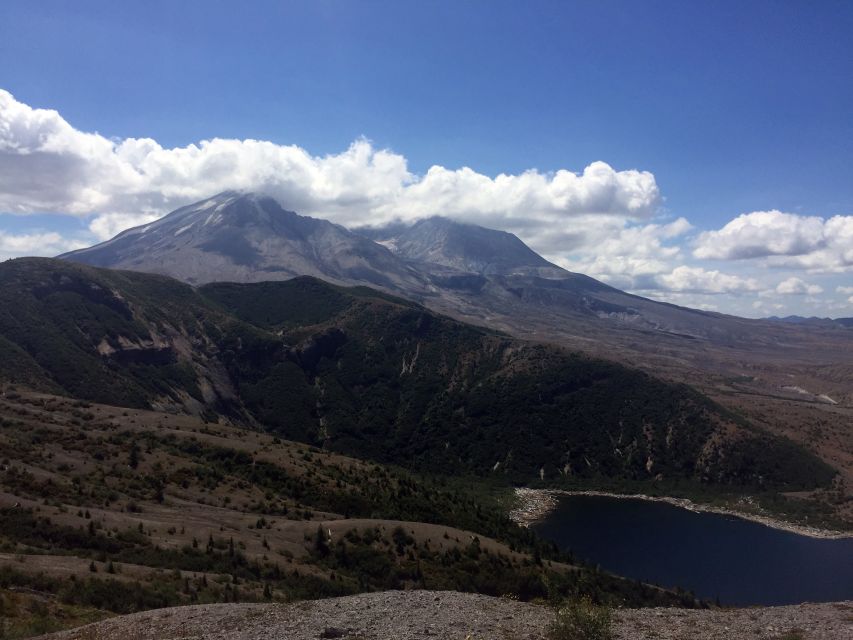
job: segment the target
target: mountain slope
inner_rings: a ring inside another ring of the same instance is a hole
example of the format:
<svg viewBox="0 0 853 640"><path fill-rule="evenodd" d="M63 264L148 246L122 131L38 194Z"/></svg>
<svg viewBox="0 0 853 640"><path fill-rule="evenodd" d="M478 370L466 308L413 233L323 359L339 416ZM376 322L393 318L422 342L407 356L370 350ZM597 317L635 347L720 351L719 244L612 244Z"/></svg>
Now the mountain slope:
<svg viewBox="0 0 853 640"><path fill-rule="evenodd" d="M512 234L434 216L413 224L351 231L332 223L287 211L271 198L252 193L227 192L177 210L155 222L126 231L102 244L61 255L61 259L99 266L163 274L194 284L218 281L255 282L309 275L343 285L369 285L418 301L442 313L523 336L562 342L583 350L614 355L641 362L654 358L656 366L703 366L711 360L714 368L729 369L732 365L706 349L738 349L773 359L781 348L793 353L796 359L837 361L840 343L852 344L848 334L820 334L818 342L797 327L775 322L751 320L676 306L628 294L584 275L567 271L543 259Z"/></svg>
<svg viewBox="0 0 853 640"><path fill-rule="evenodd" d="M523 600L579 592L616 604L692 606L694 599L570 563L572 559L510 521L498 496L473 484L428 478L330 453L259 432L207 423L192 417L102 405L0 385L0 606L0 630L3 638L18 638L115 614L180 604L250 601L289 601L389 589L438 588L502 595L511 593Z"/></svg>
<svg viewBox="0 0 853 640"><path fill-rule="evenodd" d="M124 231L113 239L90 248L64 254L61 258L91 265L165 274L193 284L215 281L249 282L285 279L301 275L309 275L340 283L360 282L380 286L390 290L422 291L425 285L415 273L385 248L328 221L298 215L284 209L273 199L252 193L224 192L204 201L179 209L152 223Z"/></svg>
<svg viewBox="0 0 853 640"><path fill-rule="evenodd" d="M362 229L358 232L383 244L421 273L425 274L444 292L463 291L469 295L463 299L440 295L425 302L445 311L462 311L475 317L487 311L491 323L502 323L514 332L553 330L595 336L607 341L606 333L625 332L634 336L656 334L662 340L700 340L707 343L750 344L774 343L777 336L765 336L759 329L773 328L770 324L663 303L627 293L582 274L570 272L544 259L512 234L432 216L410 226L398 225L375 229Z"/></svg>
<svg viewBox="0 0 853 640"><path fill-rule="evenodd" d="M555 347L526 343L436 315L415 304L366 289L345 290L310 278L254 284L212 284L196 289L160 276L97 269L49 259L20 259L0 264L0 337L15 360L0 359L0 377L90 400L126 406L165 408L267 429L283 436L359 456L449 474L474 474L523 483L541 479L551 484L599 477L637 482L685 479L698 483L775 488L806 488L828 483L834 471L792 443L749 428L685 385L674 385L615 364L567 353Z"/></svg>
<svg viewBox="0 0 853 640"><path fill-rule="evenodd" d="M631 295L580 274L550 265L510 234L435 218L412 225L399 224L383 229L360 229L356 235L329 223L291 214L258 195L227 193L171 214L153 225L126 232L108 243L64 256L70 260L172 275L189 282L286 280L296 275L312 275L341 284L371 286L414 300L439 313L526 339L552 342L599 357L611 359L675 381L688 380L718 402L768 430L800 442L842 472L848 496L853 488L853 389L853 333L844 329L842 321L817 327L739 318L709 311L690 309ZM15 359L21 355L0 339L0 349ZM227 229L225 246L217 244L216 228ZM170 227L170 233L155 233L158 224ZM849 501L848 517L853 517L853 501Z"/></svg>
<svg viewBox="0 0 853 640"><path fill-rule="evenodd" d="M676 381L688 380L717 401L769 429L804 444L842 471L848 497L853 489L853 387L849 384L853 370L853 334L844 330L845 320L799 325L741 318L654 301L623 292L586 276L565 271L554 265L546 266L519 241L509 242L504 233L433 218L411 226L398 225L387 228L359 231L382 242L432 280L438 293L422 301L431 308L469 322L500 329L519 337L553 342L630 365ZM853 516L853 502L849 502L848 517ZM512 258L501 263L501 252Z"/></svg>
<svg viewBox="0 0 853 640"><path fill-rule="evenodd" d="M489 275L506 275L517 269L526 270L544 268L555 272L560 270L530 249L516 235L472 225L459 223L443 217L436 216L415 222L412 226L396 226L376 229L364 228L356 231L389 247L396 254L408 260L429 265L446 267L457 271Z"/></svg>
<svg viewBox="0 0 853 640"><path fill-rule="evenodd" d="M749 320L662 303L626 293L584 275L567 271L543 259L512 234L433 216L409 226L397 225L382 229L361 229L354 233L332 223L287 211L271 198L252 193L227 192L177 210L152 223L126 231L102 244L61 255L61 259L93 265L168 275L191 284L226 281L251 282L288 279L305 274L339 284L373 286L423 303L437 311L525 336L548 337L588 349L610 349L617 344L622 350L660 357L669 346L696 351L686 340L713 347L756 349L798 348L803 341L797 327L766 321ZM811 342L796 354L806 356L814 350Z"/></svg>

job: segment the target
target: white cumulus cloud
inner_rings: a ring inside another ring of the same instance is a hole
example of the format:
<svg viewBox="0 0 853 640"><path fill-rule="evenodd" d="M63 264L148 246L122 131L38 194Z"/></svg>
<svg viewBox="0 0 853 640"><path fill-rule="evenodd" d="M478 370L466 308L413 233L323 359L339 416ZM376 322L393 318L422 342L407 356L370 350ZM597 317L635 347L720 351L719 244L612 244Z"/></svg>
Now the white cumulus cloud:
<svg viewBox="0 0 853 640"><path fill-rule="evenodd" d="M215 138L171 149L150 138L111 139L98 133L77 130L56 111L31 107L0 89L0 214L63 213L84 218L92 238L105 240L130 227L146 224L177 208L229 189L260 191L275 197L284 207L352 227L380 225L395 221L409 222L435 214L515 233L534 249L561 266L596 277L618 287L698 307L715 308L722 300L741 301L738 310L753 309L754 293L793 304L812 300L787 293L818 294L821 285L790 282L805 270L820 276L839 306L853 291L842 278L853 266L853 216L837 216L827 219L768 210L742 214L718 229L696 233L687 219L661 220L662 197L653 173L636 169L618 170L599 160L577 172L563 169L547 173L533 169L516 174L485 175L467 167L451 168L435 165L420 175L409 170L405 156L359 138L338 154L314 155L301 147L260 140ZM0 256L53 255L82 246L82 242L48 230L22 232L18 223L14 234L0 231ZM708 267L711 260L733 260L731 271ZM779 267L772 276L765 266Z"/></svg>
<svg viewBox="0 0 853 640"><path fill-rule="evenodd" d="M823 288L819 285L806 283L802 279L795 277L790 277L779 283L775 289L775 292L782 295L817 295L823 292Z"/></svg>
<svg viewBox="0 0 853 640"><path fill-rule="evenodd" d="M640 282L648 282L648 277L671 270L671 262L681 258L681 249L675 242L693 228L685 218L680 218L668 223L634 224L625 218L609 217L596 218L588 216L579 218L577 223L564 228L528 230L525 240L552 261L570 270L586 273L620 287L637 288Z"/></svg>
<svg viewBox="0 0 853 640"><path fill-rule="evenodd" d="M773 210L748 213L740 215L718 230L703 232L698 236L693 253L695 257L702 259L727 260L741 260L763 258L772 266L809 270L815 272L842 272L853 268L853 216L838 215L827 219L815 216L805 216Z"/></svg>
<svg viewBox="0 0 853 640"><path fill-rule="evenodd" d="M706 270L700 267L682 265L677 267L670 273L657 276L656 280L663 288L671 291L693 293L716 294L746 292L754 292L760 289L758 281L752 278L746 278L736 275L723 273L717 270Z"/></svg>
<svg viewBox="0 0 853 640"><path fill-rule="evenodd" d="M141 214L119 213L113 213L111 214L103 214L95 216L88 225L89 230L98 240L103 241L110 239L117 235L122 231L134 227L143 225L156 220L160 217L158 214Z"/></svg>
<svg viewBox="0 0 853 640"><path fill-rule="evenodd" d="M824 231L824 220L818 217L804 217L774 210L754 212L740 215L728 223L720 230L704 232L699 236L694 254L697 258L708 259L738 259L753 258L774 255L800 255L811 252L825 245Z"/></svg>
<svg viewBox="0 0 853 640"><path fill-rule="evenodd" d="M554 227L575 216L596 215L641 219L655 215L661 197L653 174L635 170L618 171L603 162L594 162L578 174L564 169L549 174L532 170L516 175L502 174L492 178L468 168L452 169L434 165L423 176L409 172L405 156L373 146L368 140L357 140L341 153L315 157L300 147L256 140L212 139L183 147L165 148L154 140L133 138L117 141L72 127L57 111L31 108L0 89L0 211L17 213L52 212L103 216L93 229L99 235L146 217L162 215L178 207L227 189L259 190L277 198L286 207L304 214L318 215L349 226L382 224L396 219L409 220L437 214L516 231L538 225Z"/></svg>
<svg viewBox="0 0 853 640"><path fill-rule="evenodd" d="M55 232L11 234L0 231L0 259L5 259L22 256L37 255L55 255L87 246L87 243L72 239L67 239Z"/></svg>

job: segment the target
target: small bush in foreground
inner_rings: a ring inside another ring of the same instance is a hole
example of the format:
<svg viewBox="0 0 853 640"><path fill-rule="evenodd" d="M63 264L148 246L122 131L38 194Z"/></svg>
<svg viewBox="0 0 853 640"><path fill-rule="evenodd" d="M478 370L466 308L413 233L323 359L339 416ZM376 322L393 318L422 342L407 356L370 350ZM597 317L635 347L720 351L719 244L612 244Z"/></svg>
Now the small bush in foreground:
<svg viewBox="0 0 853 640"><path fill-rule="evenodd" d="M556 612L556 616L547 633L548 640L613 640L614 636L611 628L612 614L609 608L593 604L592 600L585 596L578 600L561 605Z"/></svg>

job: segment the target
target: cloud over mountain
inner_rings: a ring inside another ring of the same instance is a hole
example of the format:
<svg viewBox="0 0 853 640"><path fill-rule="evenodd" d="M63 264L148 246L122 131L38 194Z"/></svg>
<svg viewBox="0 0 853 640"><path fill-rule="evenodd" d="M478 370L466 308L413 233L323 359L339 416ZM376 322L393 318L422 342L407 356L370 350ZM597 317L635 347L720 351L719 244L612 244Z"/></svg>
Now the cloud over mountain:
<svg viewBox="0 0 853 640"><path fill-rule="evenodd" d="M798 268L813 271L842 272L853 269L853 216L836 215L828 219L814 216L805 216L773 210L748 213L740 215L718 230L704 232L699 235L693 256L702 259L727 260L738 260L766 258L771 266Z"/></svg>
<svg viewBox="0 0 853 640"><path fill-rule="evenodd" d="M462 221L512 232L551 261L624 289L687 305L714 308L723 293L732 313L752 312L752 300L757 292L786 301L802 300L789 282L805 272L823 278L823 287L814 281L804 286L811 305L824 300L823 314L849 314L849 293L838 290L853 267L853 216L815 217L773 210L743 213L716 230L699 231L684 217L664 217L663 198L653 173L636 169L618 170L598 160L578 172L562 169L548 173L533 169L516 174L484 175L468 167L450 168L434 165L421 175L410 171L406 157L361 138L339 153L317 156L300 147L260 140L215 138L171 149L150 138L115 139L77 129L54 110L33 108L0 89L0 213L25 214L47 212L76 215L88 229L72 237L41 228L0 228L0 258L31 254L51 255L111 237L128 228L150 222L179 207L227 189L267 192L287 208L352 227L379 226L395 221L410 222L438 214Z"/></svg>
<svg viewBox="0 0 853 640"><path fill-rule="evenodd" d="M465 167L456 170L434 165L422 177L409 171L405 157L390 150L377 149L366 139L357 140L341 153L315 157L298 146L256 140L212 139L183 147L165 148L150 138L130 138L118 141L73 128L57 111L33 108L16 100L10 93L0 90L0 210L20 213L49 211L82 215L99 214L91 228L100 238L125 224L139 223L145 216L159 215L227 188L266 192L295 210L324 217L345 225L374 225L441 214L476 223L512 229L522 226L553 226L569 216L602 215L641 219L654 215L661 197L652 173L634 170L617 171L603 162L593 162L579 174L563 169L550 174L531 170L515 175L502 174L492 178Z"/></svg>
<svg viewBox="0 0 853 640"><path fill-rule="evenodd" d="M702 268L683 265L674 269L671 273L661 275L656 279L662 288L677 292L715 294L751 291L758 291L760 287L756 279L722 273L717 270L706 270Z"/></svg>
<svg viewBox="0 0 853 640"><path fill-rule="evenodd" d="M86 243L64 238L61 234L54 232L18 234L11 234L0 231L0 257L15 255L32 255L36 253L46 253L51 256L68 251L85 247Z"/></svg>

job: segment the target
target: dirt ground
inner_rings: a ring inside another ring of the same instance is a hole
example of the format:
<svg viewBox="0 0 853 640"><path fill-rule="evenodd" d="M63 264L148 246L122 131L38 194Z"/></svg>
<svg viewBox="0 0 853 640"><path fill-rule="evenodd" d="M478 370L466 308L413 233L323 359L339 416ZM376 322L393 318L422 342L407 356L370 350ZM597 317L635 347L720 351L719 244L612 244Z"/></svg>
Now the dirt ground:
<svg viewBox="0 0 853 640"><path fill-rule="evenodd" d="M548 607L477 595L452 592L398 591L281 605L223 604L164 609L114 618L79 629L43 637L52 640L315 640L319 638L342 638L356 640L544 640L554 615ZM735 610L627 609L616 612L613 626L617 640L813 640L850 640L853 636L853 602Z"/></svg>

